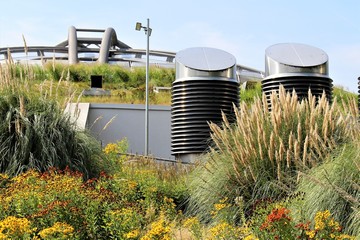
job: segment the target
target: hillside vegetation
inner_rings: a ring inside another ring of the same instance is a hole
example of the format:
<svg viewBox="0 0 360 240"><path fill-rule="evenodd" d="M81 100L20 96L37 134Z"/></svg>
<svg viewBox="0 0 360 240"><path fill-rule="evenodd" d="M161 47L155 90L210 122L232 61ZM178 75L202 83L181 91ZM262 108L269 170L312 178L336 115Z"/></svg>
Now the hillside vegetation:
<svg viewBox="0 0 360 240"><path fill-rule="evenodd" d="M76 101L78 96L80 102L119 103L143 104L145 101L145 68L141 67L127 68L114 65L104 64L84 64L68 65L49 62L43 66L37 65L20 65L10 64L1 66L4 72L3 76L12 79L18 79L26 83L31 92L42 92L46 94L55 94L58 99L65 99L75 93ZM171 92L166 92L154 93L153 87L171 87L172 83L175 79L175 69L155 67L150 67L149 80L149 93L150 103L156 105L171 105ZM90 88L90 82L91 75L101 75L103 78L103 88L111 91L111 96L105 96L101 97L95 96L85 96L81 95L82 91ZM242 90L240 100L249 103L253 102L256 97L261 97L261 83L250 84L248 89ZM351 99L356 98L356 94L346 91L341 87L335 87L333 93L339 103L343 101L347 102Z"/></svg>

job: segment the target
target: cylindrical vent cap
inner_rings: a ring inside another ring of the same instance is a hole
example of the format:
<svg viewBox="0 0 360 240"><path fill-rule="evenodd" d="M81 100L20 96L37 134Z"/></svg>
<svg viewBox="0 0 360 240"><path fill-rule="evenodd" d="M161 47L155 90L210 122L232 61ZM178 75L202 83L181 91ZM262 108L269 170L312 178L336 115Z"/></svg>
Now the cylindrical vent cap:
<svg viewBox="0 0 360 240"><path fill-rule="evenodd" d="M180 51L176 55L175 59L176 65L176 82L183 78L194 77L223 77L236 80L236 60L234 56L227 52L219 49L204 47L196 47L194 48L190 48Z"/></svg>
<svg viewBox="0 0 360 240"><path fill-rule="evenodd" d="M267 77L279 75L281 76L295 74L299 77L299 74L310 75L323 75L328 76L328 57L326 53L322 50L318 48L304 44L294 43L281 43L270 46L266 49L265 53L266 57L265 68L265 76Z"/></svg>

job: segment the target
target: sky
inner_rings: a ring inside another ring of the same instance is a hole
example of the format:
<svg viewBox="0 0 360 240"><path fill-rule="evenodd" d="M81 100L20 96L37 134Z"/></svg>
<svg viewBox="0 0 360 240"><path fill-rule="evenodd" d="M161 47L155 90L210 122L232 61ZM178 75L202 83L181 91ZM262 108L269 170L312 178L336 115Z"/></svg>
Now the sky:
<svg viewBox="0 0 360 240"><path fill-rule="evenodd" d="M105 29L111 26L116 31L118 39L134 48L146 49L146 35L142 32L135 31L135 22L142 22L144 26L149 17L152 34L150 38L150 49L176 52L191 47L209 47L221 49L234 55L238 64L264 71L265 67L265 50L272 45L280 43L300 43L319 48L326 52L329 58L329 75L335 86L340 86L349 91L358 93L358 78L360 74L360 1L356 0L251 0L183 0L179 1L161 0L141 0L133 1L115 0L89 1L81 0L64 0L60 1L48 0L1 0L0 27L0 47L23 46L23 35L28 46L53 46L67 39L68 30L70 26L80 28Z"/></svg>

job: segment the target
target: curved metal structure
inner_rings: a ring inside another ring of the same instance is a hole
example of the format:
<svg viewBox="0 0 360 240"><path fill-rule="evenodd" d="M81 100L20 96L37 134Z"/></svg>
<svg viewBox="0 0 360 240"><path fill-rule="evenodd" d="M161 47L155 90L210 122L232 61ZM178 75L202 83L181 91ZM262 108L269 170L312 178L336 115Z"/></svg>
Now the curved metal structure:
<svg viewBox="0 0 360 240"><path fill-rule="evenodd" d="M104 33L104 36L101 42L101 46L100 46L98 62L101 63L108 63L108 61L110 49L112 46L116 46L117 44L117 38L115 30L112 28L107 28Z"/></svg>
<svg viewBox="0 0 360 240"><path fill-rule="evenodd" d="M45 62L49 60L64 61L70 65L82 62L114 63L129 67L136 66L145 66L146 49L133 49L128 45L117 39L116 31L112 28L102 29L80 29L70 26L68 32L68 39L54 46L42 46L12 47L0 48L0 63L9 60L8 54L10 53L14 61L20 62L24 60L29 61L38 61ZM164 67L175 68L175 58L176 52L153 50L149 50L150 65L160 66ZM255 80L260 81L264 76L264 72L259 70L240 65L236 65L237 80L241 83L251 80ZM90 33L103 33L103 37L79 37L77 32Z"/></svg>
<svg viewBox="0 0 360 240"><path fill-rule="evenodd" d="M78 49L77 38L77 32L75 27L73 26L72 25L69 29L68 34L68 60L70 65L78 63L78 54L77 47Z"/></svg>

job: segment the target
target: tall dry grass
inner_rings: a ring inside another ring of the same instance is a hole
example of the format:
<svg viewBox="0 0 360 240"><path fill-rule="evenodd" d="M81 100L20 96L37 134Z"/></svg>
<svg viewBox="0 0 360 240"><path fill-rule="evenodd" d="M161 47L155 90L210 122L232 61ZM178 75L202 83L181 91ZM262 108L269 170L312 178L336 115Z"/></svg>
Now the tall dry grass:
<svg viewBox="0 0 360 240"><path fill-rule="evenodd" d="M231 125L224 115L222 125L210 124L214 145L209 153L204 156L205 160L202 167L195 171L191 184L190 208L200 215L209 211L214 203L225 197L232 200L240 196L246 201L245 208L249 211L254 204L261 199L270 198L274 200L283 198L293 193L299 179L299 174L320 165L333 149L359 135L359 124L357 120L359 114L355 102L349 105L343 106L338 105L336 99L331 105L326 99L324 94L319 100L309 92L309 98L299 102L295 92L291 93L287 92L281 87L278 94L271 94L271 102L272 110L270 111L265 95L256 99L252 105L242 103L239 109L235 109L236 123Z"/></svg>

